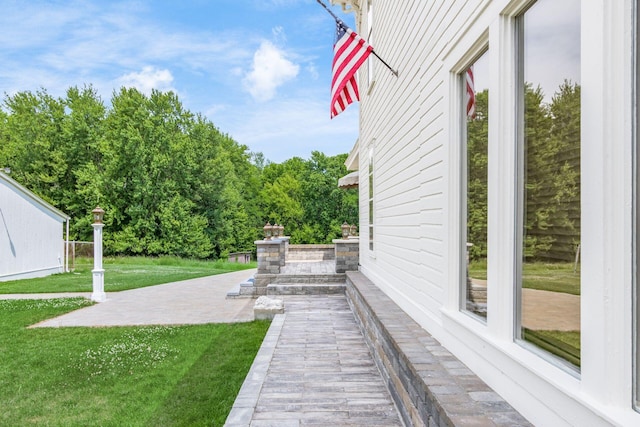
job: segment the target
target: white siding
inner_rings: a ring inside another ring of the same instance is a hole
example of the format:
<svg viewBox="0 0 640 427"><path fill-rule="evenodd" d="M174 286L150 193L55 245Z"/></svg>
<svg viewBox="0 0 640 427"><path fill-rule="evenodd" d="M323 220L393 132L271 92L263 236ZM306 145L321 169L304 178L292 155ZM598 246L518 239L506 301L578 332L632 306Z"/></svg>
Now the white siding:
<svg viewBox="0 0 640 427"><path fill-rule="evenodd" d="M43 276L54 273L62 272L64 257L64 240L62 223L65 218L41 201L35 200L33 194L25 193L21 187L15 185L11 180L0 177L0 224L0 281Z"/></svg>
<svg viewBox="0 0 640 427"><path fill-rule="evenodd" d="M479 45L489 43L490 80L490 143L489 248L495 259L513 259L515 189L513 184L514 130L503 124L513 122L514 79L509 61L515 57L512 16L526 5L527 0L436 0L373 0L375 51L400 73L398 78L377 62L373 85L361 92L359 150L361 177L367 176L370 145L375 144L375 251L368 250L369 180L360 179L361 270L416 320L536 425L640 425L640 415L632 409L632 297L633 265L631 259L632 233L632 79L632 1L582 0L582 95L583 221L582 367L580 375L572 374L514 342L514 272L503 266L489 268L489 316L486 326L459 311L459 186L459 131L456 127L457 101L456 74L469 64ZM367 2L362 0L360 28L367 28Z"/></svg>

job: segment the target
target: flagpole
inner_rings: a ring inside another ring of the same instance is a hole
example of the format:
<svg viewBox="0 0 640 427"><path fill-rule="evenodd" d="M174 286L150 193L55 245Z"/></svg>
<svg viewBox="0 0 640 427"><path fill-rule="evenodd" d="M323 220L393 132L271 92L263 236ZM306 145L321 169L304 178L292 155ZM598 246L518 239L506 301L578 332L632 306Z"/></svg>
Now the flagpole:
<svg viewBox="0 0 640 427"><path fill-rule="evenodd" d="M393 69L393 68L384 61L375 51L376 50L372 50L371 53L383 63L397 78L398 76L398 71Z"/></svg>
<svg viewBox="0 0 640 427"><path fill-rule="evenodd" d="M393 69L390 65L385 62L375 51L372 47L371 53L383 63L397 78L398 76L398 71ZM336 14L331 10L320 0L316 0L336 21L342 23L342 19L341 21Z"/></svg>

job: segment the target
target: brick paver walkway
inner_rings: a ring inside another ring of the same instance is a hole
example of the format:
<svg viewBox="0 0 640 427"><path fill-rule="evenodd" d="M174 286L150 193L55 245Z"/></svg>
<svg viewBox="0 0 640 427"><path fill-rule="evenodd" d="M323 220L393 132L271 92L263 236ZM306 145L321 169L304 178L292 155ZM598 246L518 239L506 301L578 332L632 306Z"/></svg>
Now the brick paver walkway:
<svg viewBox="0 0 640 427"><path fill-rule="evenodd" d="M284 296L286 314L276 316L264 343L227 420L227 427L265 427L269 426L288 427L317 426L402 426L399 417L344 295L324 295L320 296Z"/></svg>
<svg viewBox="0 0 640 427"><path fill-rule="evenodd" d="M235 285L253 275L256 269L241 271L119 292L107 292L107 301L40 322L36 327L95 326L164 325L240 322L253 320L253 299L226 299L226 292ZM0 295L0 299L17 298L37 298L38 294L24 294L20 295ZM47 294L48 297L76 296L76 294ZM91 296L79 294L78 296Z"/></svg>

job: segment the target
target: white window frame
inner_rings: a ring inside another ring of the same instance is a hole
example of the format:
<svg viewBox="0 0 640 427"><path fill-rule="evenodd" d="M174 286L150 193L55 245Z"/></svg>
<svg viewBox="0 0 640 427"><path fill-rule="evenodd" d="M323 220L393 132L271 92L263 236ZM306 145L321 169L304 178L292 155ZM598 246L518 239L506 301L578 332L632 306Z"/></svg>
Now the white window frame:
<svg viewBox="0 0 640 427"><path fill-rule="evenodd" d="M460 148L458 156L458 161L460 174L458 191L453 194L460 194L459 207L459 214L460 240L457 244L460 258L459 263L459 306L462 311L485 325L486 319L471 312L466 309L467 299L467 219L468 214L467 205L468 162L467 155L467 121L465 113L466 95L466 70L472 65L484 54L490 55L489 50L488 31L482 36L464 57L461 71L456 67L458 81L457 102L459 106L457 130L459 128L459 142ZM487 265L491 261L487 255ZM487 307L487 318L489 312ZM489 283L487 279L487 288ZM487 294L487 303L489 298Z"/></svg>
<svg viewBox="0 0 640 427"><path fill-rule="evenodd" d="M571 413L571 422L576 425L603 424L636 425L640 415L633 409L634 333L640 341L640 324L633 323L633 282L635 259L630 249L634 246L632 209L624 208L633 206L633 159L631 122L635 119L630 107L636 100L629 89L633 82L631 54L634 23L631 11L638 0L622 0L618 2L581 1L581 135L581 231L582 252L581 301L581 374L576 376L517 343L516 279L518 262L512 244L520 233L514 213L518 200L516 173L516 123L517 51L515 18L531 4L531 0L505 0L492 3L450 42L450 49L444 55L444 67L449 73L449 95L445 99L449 118L446 132L449 143L449 165L459 164L459 74L471 58L465 57L488 27L490 51L489 150L489 217L488 251L490 259L501 259L500 265L488 263L488 317L486 327L460 311L460 225L459 174L452 165L448 177L448 216L455 219L446 225L451 240L447 248L448 258L446 304L442 309L442 326L454 339L449 344L470 349L456 353L500 393L510 393L511 400L525 416L536 417L542 410L550 419ZM536 384L521 395L512 394L519 384Z"/></svg>
<svg viewBox="0 0 640 427"><path fill-rule="evenodd" d="M375 183L376 179L375 152L375 139L373 139L369 145L368 150L367 177L367 214L368 212L367 221L368 226L367 231L368 240L367 245L368 251L370 256L375 257L375 252L376 244L375 240L376 226L375 191L376 187Z"/></svg>
<svg viewBox="0 0 640 427"><path fill-rule="evenodd" d="M516 239L514 239L514 251L516 263L515 267L516 275L514 279L515 291L515 320L516 325L514 336L517 342L525 348L558 367L579 378L581 368L570 363L562 358L544 350L531 342L525 340L522 336L522 294L523 264L524 256L523 252L524 238L523 234L524 226L524 192L525 178L524 139L525 123L524 110L525 106L524 93L524 34L523 19L529 8L535 5L536 1L529 2L513 17L515 21L516 51L516 102L517 114L515 123L517 139L516 170L517 187L515 211L516 215Z"/></svg>
<svg viewBox="0 0 640 427"><path fill-rule="evenodd" d="M639 41L640 9L639 0L633 1L632 46L633 58L632 85L633 91L631 107L633 116L632 127L633 155L633 217L632 221L634 238L632 250L633 264L633 317L633 354L632 358L633 374L633 408L640 413L640 295L640 281L638 277L640 270L640 186L639 182L640 178L640 139L639 135L640 117L640 110L638 103L640 96L639 86L640 82L640 48Z"/></svg>
<svg viewBox="0 0 640 427"><path fill-rule="evenodd" d="M374 46L373 31L373 0L367 0L367 41L369 45ZM366 68L367 72L367 87L368 93L370 93L375 83L375 68L374 61L375 59L373 55L369 55Z"/></svg>

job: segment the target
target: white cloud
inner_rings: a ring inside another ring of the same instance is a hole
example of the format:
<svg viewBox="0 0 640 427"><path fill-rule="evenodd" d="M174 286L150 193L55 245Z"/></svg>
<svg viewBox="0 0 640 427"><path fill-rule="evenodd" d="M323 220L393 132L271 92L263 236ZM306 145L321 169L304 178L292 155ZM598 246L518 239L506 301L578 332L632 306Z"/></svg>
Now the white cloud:
<svg viewBox="0 0 640 427"><path fill-rule="evenodd" d="M273 28L272 29L272 33L274 40L279 43L285 43L287 40L286 34L283 27L281 26L277 26Z"/></svg>
<svg viewBox="0 0 640 427"><path fill-rule="evenodd" d="M575 83L580 83L580 0L564 0L560 2L543 2L536 4L526 12L524 25L526 34L524 43L525 61L525 79L533 84L534 88L540 85L545 95L545 99L548 103L560 85L566 78Z"/></svg>
<svg viewBox="0 0 640 427"><path fill-rule="evenodd" d="M215 32L210 30L194 29L184 26L168 29L161 24L148 18L148 6L143 2L81 2L72 0L68 3L51 5L47 2L36 1L18 5L8 4L6 14L0 14L0 39L2 68L0 72L0 88L9 93L46 87L53 95L62 95L69 86L91 84L107 97L117 85L134 86L146 91L153 87L163 90L174 89L170 86L179 80L182 88L185 80L197 74L206 76L215 83L237 82L229 72L233 68L240 70L238 77L243 75L241 67L250 59L253 52L246 43L246 34L241 30L231 29ZM148 64L156 64L156 75L147 72L142 68Z"/></svg>
<svg viewBox="0 0 640 427"><path fill-rule="evenodd" d="M216 104L208 107L206 111L204 113L205 116L209 117L213 117L218 115L218 113L222 113L229 108L226 105L222 104Z"/></svg>
<svg viewBox="0 0 640 427"><path fill-rule="evenodd" d="M271 99L275 96L277 88L298 75L299 69L299 65L295 64L287 59L284 52L268 41L263 41L257 51L255 52L251 71L247 74L243 80L244 87L250 93L252 97L258 101L267 101Z"/></svg>
<svg viewBox="0 0 640 427"><path fill-rule="evenodd" d="M172 87L173 77L170 71L166 69L157 69L150 66L146 66L139 72L134 72L124 75L116 80L121 86L130 87L135 87L143 93L149 95L153 88L162 91L174 91L176 90Z"/></svg>
<svg viewBox="0 0 640 427"><path fill-rule="evenodd" d="M306 69L308 73L309 73L313 80L317 80L319 77L319 73L317 69L317 68L313 62L309 62L306 68Z"/></svg>
<svg viewBox="0 0 640 427"><path fill-rule="evenodd" d="M358 104L352 104L349 108L334 119L330 119L328 94L323 96L314 91L305 91L296 96L283 99L276 99L273 103L244 106L229 105L224 109L219 109L209 116L213 122L240 143L249 146L251 151L263 153L267 159L278 163L294 156L308 159L312 151L317 150L329 155L334 155L350 151L358 136Z"/></svg>
<svg viewBox="0 0 640 427"><path fill-rule="evenodd" d="M253 3L254 7L260 10L269 10L281 8L286 7L291 7L309 0L254 0Z"/></svg>
<svg viewBox="0 0 640 427"><path fill-rule="evenodd" d="M52 96L62 96L70 86L91 84L106 101L121 85L137 87L141 92L149 93L153 88L164 91L179 87L181 102L193 112L204 112L223 132L231 134L238 142L248 145L251 151L261 151L271 160L282 161L293 156L308 157L313 149L330 155L348 151L357 137L358 123L357 107L352 106L334 120L329 120L329 84L325 77L330 69L331 33L325 38L328 17L321 13L294 14L290 7L314 0L248 0L242 4L254 4L253 12L280 10L272 15L265 14L263 25L244 26L235 24L198 26L179 19L158 19L156 2L145 0L139 1L109 2L74 0L59 2L33 0L29 2L7 2L7 14L0 14L0 92L12 93L45 88ZM252 102L251 96L237 96L244 89L256 99L270 102ZM295 37L285 37L290 25L295 27ZM285 14L292 14L296 19L285 19ZM319 36L321 42L307 42Z"/></svg>

